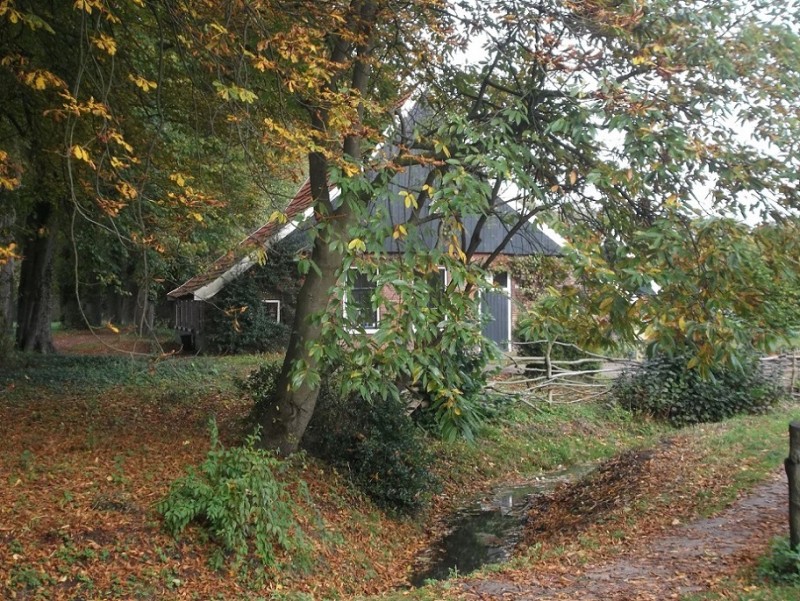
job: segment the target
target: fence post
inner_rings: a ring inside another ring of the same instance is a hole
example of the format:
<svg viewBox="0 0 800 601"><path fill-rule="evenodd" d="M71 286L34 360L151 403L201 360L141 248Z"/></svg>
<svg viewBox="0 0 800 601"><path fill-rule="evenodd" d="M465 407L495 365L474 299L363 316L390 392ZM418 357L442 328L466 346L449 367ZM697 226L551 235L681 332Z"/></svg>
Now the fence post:
<svg viewBox="0 0 800 601"><path fill-rule="evenodd" d="M800 422L794 421L789 424L790 444L789 456L785 461L785 467L787 475L789 490L789 514L790 536L790 548L793 550L800 548Z"/></svg>

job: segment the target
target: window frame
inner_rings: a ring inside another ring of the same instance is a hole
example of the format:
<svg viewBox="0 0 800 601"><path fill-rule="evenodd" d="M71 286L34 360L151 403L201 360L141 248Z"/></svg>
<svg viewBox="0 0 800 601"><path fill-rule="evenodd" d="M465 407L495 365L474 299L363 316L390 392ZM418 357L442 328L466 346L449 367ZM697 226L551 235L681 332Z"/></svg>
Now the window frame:
<svg viewBox="0 0 800 601"><path fill-rule="evenodd" d="M355 277L363 276L366 277L368 282L372 284L372 288L362 287L357 290L372 290L370 297L377 291L378 285L377 279L379 273L376 269L374 272L368 272L356 266L351 266L348 271L345 277L345 284L342 302L342 308L344 317L349 321L348 310L348 304L351 291L357 287L351 284L356 284L355 280L350 281L351 274L355 272ZM373 307L375 321L367 324L363 322L357 323L355 328L351 328L351 331L360 331L357 329L362 329L367 333L371 334L377 332L380 326L381 318L380 304Z"/></svg>
<svg viewBox="0 0 800 601"><path fill-rule="evenodd" d="M262 306L267 306L274 305L276 306L275 315L276 316L275 323L281 323L281 301L278 299L261 299Z"/></svg>

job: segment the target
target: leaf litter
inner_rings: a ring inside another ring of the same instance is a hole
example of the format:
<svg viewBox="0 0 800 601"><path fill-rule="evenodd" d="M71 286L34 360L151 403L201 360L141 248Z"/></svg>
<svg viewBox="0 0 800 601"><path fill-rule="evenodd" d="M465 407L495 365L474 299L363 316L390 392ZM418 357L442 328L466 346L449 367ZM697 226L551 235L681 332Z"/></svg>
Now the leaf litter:
<svg viewBox="0 0 800 601"><path fill-rule="evenodd" d="M747 495L736 500L715 517L695 519L703 501L718 496L725 486L725 477L706 465L705 451L688 436L675 436L653 449L627 451L607 462L580 481L563 486L551 494L534 499L529 510L524 545L519 554L529 557L527 566L504 569L500 573L466 580L461 590L466 598L532 600L644 601L682 598L685 594L712 591L725 595L731 583L744 578L742 567L754 564L784 527L788 491L784 478L778 472Z"/></svg>

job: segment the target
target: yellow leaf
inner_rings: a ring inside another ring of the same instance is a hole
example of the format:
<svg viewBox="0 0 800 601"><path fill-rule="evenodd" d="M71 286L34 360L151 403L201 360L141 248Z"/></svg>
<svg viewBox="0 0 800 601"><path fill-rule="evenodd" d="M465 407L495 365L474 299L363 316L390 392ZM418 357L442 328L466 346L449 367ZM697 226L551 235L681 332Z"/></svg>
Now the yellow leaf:
<svg viewBox="0 0 800 601"><path fill-rule="evenodd" d="M113 332L118 334L120 332L119 328L114 325L110 322L107 323L107 328Z"/></svg>
<svg viewBox="0 0 800 601"><path fill-rule="evenodd" d="M157 82L148 80L138 75L129 74L128 79L144 92L147 92L153 89L157 88Z"/></svg>
<svg viewBox="0 0 800 601"><path fill-rule="evenodd" d="M125 198L131 200L135 199L138 195L137 190L132 186L126 182L121 182L116 185L117 191Z"/></svg>
<svg viewBox="0 0 800 601"><path fill-rule="evenodd" d="M74 145L71 149L71 153L74 158L87 162L91 161L90 160L90 156L88 152L82 146L78 145Z"/></svg>
<svg viewBox="0 0 800 601"><path fill-rule="evenodd" d="M357 250L362 252L366 250L366 246L363 240L359 238L353 238L348 245L348 250Z"/></svg>
<svg viewBox="0 0 800 601"><path fill-rule="evenodd" d="M189 214L197 221L200 222L204 221L203 220L203 216L201 213L197 212L193 212Z"/></svg>
<svg viewBox="0 0 800 601"><path fill-rule="evenodd" d="M91 15L92 9L92 3L87 0L76 0L74 3L74 8L78 10L82 10Z"/></svg>
<svg viewBox="0 0 800 601"><path fill-rule="evenodd" d="M359 170L357 166L352 163L348 162L344 162L342 166L343 171L347 177L352 177L358 174Z"/></svg>
<svg viewBox="0 0 800 601"><path fill-rule="evenodd" d="M578 176L577 172L573 170L573 171L570 172L569 177L569 181L572 186L576 183Z"/></svg>
<svg viewBox="0 0 800 601"><path fill-rule="evenodd" d="M92 40L93 44L98 48L104 51L111 56L115 55L117 51L117 45L115 39L101 32L97 37Z"/></svg>
<svg viewBox="0 0 800 601"><path fill-rule="evenodd" d="M418 207L417 200L415 196L407 191L401 191L400 194L403 197L405 206L407 209L413 206L416 210Z"/></svg>
<svg viewBox="0 0 800 601"><path fill-rule="evenodd" d="M270 215L269 221L273 221L280 224L285 224L287 221L287 216L283 213L279 211L275 211Z"/></svg>

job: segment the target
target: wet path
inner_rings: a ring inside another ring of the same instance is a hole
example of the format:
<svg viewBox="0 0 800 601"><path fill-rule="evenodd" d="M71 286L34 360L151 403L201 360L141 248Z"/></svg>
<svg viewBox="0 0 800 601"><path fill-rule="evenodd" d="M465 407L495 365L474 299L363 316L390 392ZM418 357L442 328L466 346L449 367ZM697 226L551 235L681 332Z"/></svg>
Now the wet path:
<svg viewBox="0 0 800 601"><path fill-rule="evenodd" d="M409 581L412 586L421 586L428 580L442 580L458 574L468 573L486 564L506 561L521 538L528 500L533 496L552 492L557 485L579 479L590 470L592 466L576 466L569 469L546 473L524 485L504 487L496 490L492 495L454 513L448 521L450 526L447 533L427 554L421 566Z"/></svg>
<svg viewBox="0 0 800 601"><path fill-rule="evenodd" d="M595 564L507 579L500 575L483 580L470 580L463 583L467 598L486 600L503 599L549 601L579 599L583 601L644 601L678 598L682 595L706 591L716 582L735 573L743 564L743 560L765 552L773 538L787 531L788 492L785 476L777 474L716 516L677 527L672 535L658 539L641 542L621 557Z"/></svg>

